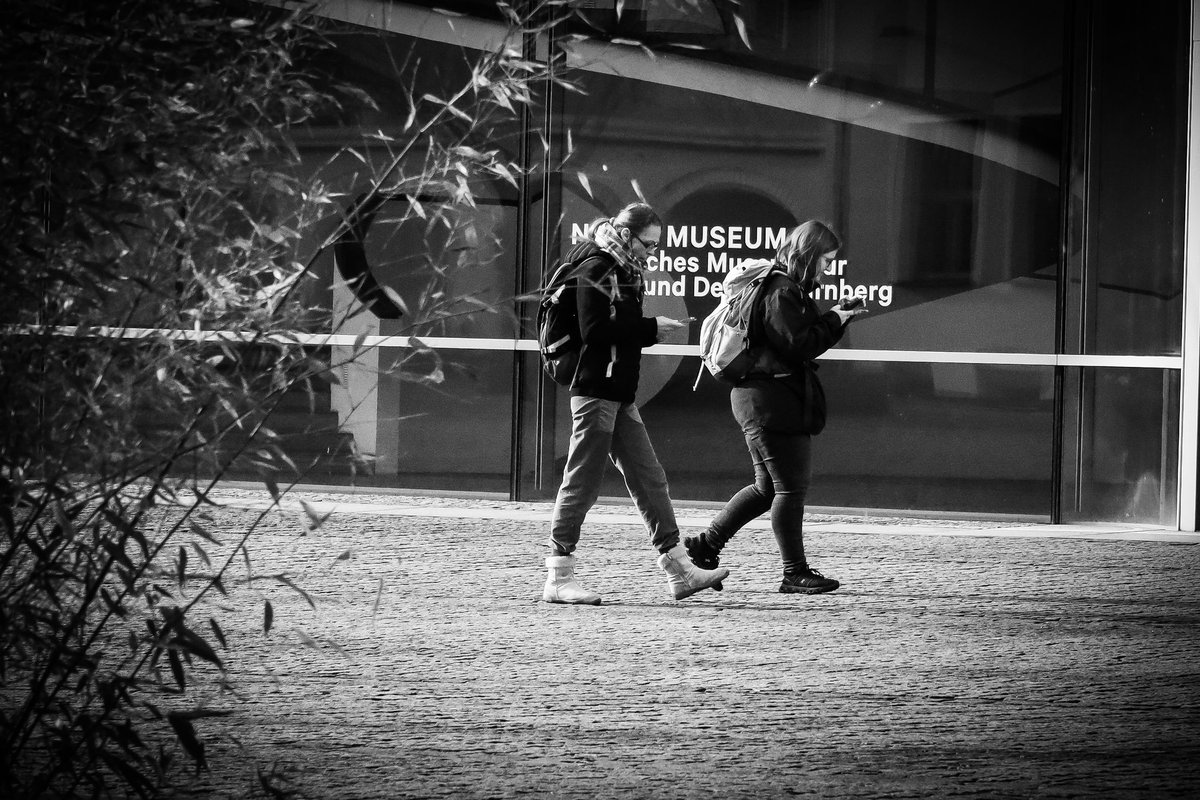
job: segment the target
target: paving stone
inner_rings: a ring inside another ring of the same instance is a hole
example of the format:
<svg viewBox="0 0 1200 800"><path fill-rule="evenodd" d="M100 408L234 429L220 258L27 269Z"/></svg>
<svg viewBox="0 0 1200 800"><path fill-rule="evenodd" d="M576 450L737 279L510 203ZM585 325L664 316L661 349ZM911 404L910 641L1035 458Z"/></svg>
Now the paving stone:
<svg viewBox="0 0 1200 800"><path fill-rule="evenodd" d="M246 796L257 765L282 769L305 796L324 798L737 798L1200 797L1200 548L1187 544L981 535L998 525L909 520L892 532L850 533L826 518L805 537L811 561L844 588L822 596L781 595L775 540L763 526L741 532L721 559L732 571L725 590L672 601L644 531L634 523L586 524L578 553L580 579L605 599L598 608L541 604L545 525L512 512L542 513L545 505L403 497L404 504L449 511L442 517L381 513L399 499L353 497L381 509L334 513L320 530L306 533L298 512L271 513L250 539L250 561L259 576L285 571L313 600L265 578L231 584L230 596L208 607L227 633L233 695L210 692L203 702L235 713L200 726L213 767L179 796ZM213 525L231 541L258 513L233 507L216 513ZM275 628L262 635L262 600L274 604ZM497 519L452 514L494 508Z"/></svg>

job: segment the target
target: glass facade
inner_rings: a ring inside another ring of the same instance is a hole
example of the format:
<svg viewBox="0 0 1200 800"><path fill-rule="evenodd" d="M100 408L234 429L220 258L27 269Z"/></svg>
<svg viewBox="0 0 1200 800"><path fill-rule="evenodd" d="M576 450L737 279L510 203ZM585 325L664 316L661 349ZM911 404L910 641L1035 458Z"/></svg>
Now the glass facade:
<svg viewBox="0 0 1200 800"><path fill-rule="evenodd" d="M1177 522L1180 371L1130 367L1141 357L1178 356L1182 353L1189 27L1190 3L1165 3L1134 9L1112 1L1077 5L1073 25L1070 133L1065 152L1066 184L1060 352L1110 360L1107 365L1062 370L1060 520L1138 520L1170 526Z"/></svg>
<svg viewBox="0 0 1200 800"><path fill-rule="evenodd" d="M814 506L1018 515L1057 521L1093 519L1174 525L1177 511L1180 365L1157 360L1181 355L1184 274L1183 237L1188 98L1188 2L1167 2L1134 12L1115 2L819 0L730 4L671 0L577 3L578 18L554 34L569 52L578 93L556 86L523 116L490 124L470 138L531 169L555 165L527 183L475 182L476 206L431 231L420 208L444 200L445 185L415 189L401 178L420 173L424 153L410 151L387 176L398 190L367 210L353 204L394 162L395 153L379 138L359 147L362 132L402 131L411 113L394 88L402 84L435 95L467 81L469 57L498 25L487 3L438 3L467 14L482 34L413 3L347 2L332 36L340 56L326 68L366 89L379 108L357 119L326 120L298 144L359 220L354 237L322 256L333 309L352 310L357 292L377 312L351 315L336 332L356 336L421 336L422 344L382 347L346 370L331 399L344 431L376 459L369 483L400 488L478 491L522 499L550 499L558 485L569 429L566 392L541 377L529 332L533 305L511 299L531 290L592 221L641 196L664 218L663 245L647 272L646 314L703 318L718 303L714 288L739 259L770 256L786 229L810 217L828 221L845 241L821 302L858 292L872 309L821 362L831 421L815 445ZM646 352L638 403L679 500L722 501L751 477L744 444L728 408L728 388L705 376L697 385L697 326ZM614 469L603 494L626 494ZM628 39L659 51L651 59ZM331 228L311 232L314 246Z"/></svg>

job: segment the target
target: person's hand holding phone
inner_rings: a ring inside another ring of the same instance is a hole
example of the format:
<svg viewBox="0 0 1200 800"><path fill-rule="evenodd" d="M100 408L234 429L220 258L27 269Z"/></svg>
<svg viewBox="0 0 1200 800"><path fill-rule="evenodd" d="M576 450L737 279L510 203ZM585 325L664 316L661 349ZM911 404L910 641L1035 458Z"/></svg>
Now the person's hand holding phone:
<svg viewBox="0 0 1200 800"><path fill-rule="evenodd" d="M660 340L668 334L672 333L684 327L689 322L686 320L679 320L663 316L656 317L658 329L658 335Z"/></svg>
<svg viewBox="0 0 1200 800"><path fill-rule="evenodd" d="M831 310L838 315L841 322L844 325L852 319L868 312L868 310L862 297L855 296L834 306Z"/></svg>
<svg viewBox="0 0 1200 800"><path fill-rule="evenodd" d="M665 316L658 316L656 319L659 333L668 333L673 332L685 326L686 322Z"/></svg>

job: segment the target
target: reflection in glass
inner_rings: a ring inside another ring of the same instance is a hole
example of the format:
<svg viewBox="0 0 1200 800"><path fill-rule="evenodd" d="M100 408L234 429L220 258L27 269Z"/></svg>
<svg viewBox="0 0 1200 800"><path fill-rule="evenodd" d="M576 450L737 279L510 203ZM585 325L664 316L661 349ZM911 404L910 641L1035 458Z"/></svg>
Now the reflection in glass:
<svg viewBox="0 0 1200 800"><path fill-rule="evenodd" d="M518 234L552 263L592 221L641 196L661 211L667 227L647 279L646 314L702 317L717 304L719 280L742 258L769 256L787 228L812 216L832 223L845 241L824 306L857 289L867 294L870 315L856 322L840 346L862 350L1027 353L1179 353L1183 138L1188 3L1172 1L1130 16L1112 7L1039 0L980 3L802 0L787 3L638 0L574 4L602 33L662 47L655 60L638 48L576 43L583 93L555 98L544 134L568 161L518 213L514 193L490 185L477 188L488 200L430 238L396 204L381 211L362 244L380 279L413 309L430 298L475 295L492 303L541 281L542 259L518 257ZM827 361L821 370L831 399L831 427L818 439L813 504L1033 515L1075 517L1150 520L1173 506L1176 372L1065 369L1058 405L1066 419L1064 450L1054 453L1054 370L1050 367ZM530 354L515 391L525 399L514 417L512 356L470 352L440 387L373 375L395 352L351 375L331 405L378 461L381 479L399 485L506 490L512 424L522 436L521 484L552 494L565 452L565 391L541 392ZM694 392L695 358L647 356L639 401L678 498L722 501L749 478L743 442L728 412L728 388L708 379ZM408 65L425 64L413 85L434 94L463 76L457 47L343 27L333 33L344 45L334 72L357 80L380 104L356 120L323 120L300 145L315 166L364 131L399 129L409 109L394 90ZM425 335L511 337L516 327L506 315L473 314L442 319L419 329ZM378 141L362 151L367 163L347 159L328 166L330 188L352 197L389 154ZM541 163L538 148L519 153L514 125L487 131L482 141L524 164ZM1071 125L1063 126L1064 44L1069 21L1077 35ZM404 333L403 323L355 317L342 333ZM1128 113L1144 83L1164 89ZM490 3L452 2L445 5L477 15ZM374 404L366 427L350 419L351 411ZM340 288L328 303L345 312L348 299ZM606 494L625 495L615 472ZM669 342L695 344L695 329ZM1150 223L1121 224L1145 212ZM1072 175L1064 203L1059 181Z"/></svg>
<svg viewBox="0 0 1200 800"><path fill-rule="evenodd" d="M1063 521L1092 521L1101 520L1174 526L1177 518L1175 498L1178 490L1178 420L1179 372L1172 370L1130 369L1068 369L1064 389L1069 411L1064 426Z"/></svg>
<svg viewBox="0 0 1200 800"><path fill-rule="evenodd" d="M318 119L299 139L297 146L334 195L337 205L327 219L305 231L315 250L348 214L355 224L351 234L317 261L334 315L333 332L347 337L406 336L511 339L518 333L511 300L517 280L517 190L504 180L478 181L429 174L427 137L419 137L409 148L405 139L418 129L436 104L418 103L414 121L408 97L436 96L470 81L470 55L457 45L349 26L335 26L329 37L339 46L324 69L357 85L374 99L375 108L354 107L354 118ZM371 459L371 474L355 480L374 485L508 493L513 415L512 388L513 354L503 351L432 350L416 344L408 348L369 349L353 363L341 368L329 402L345 435L352 438L356 450ZM458 120L443 121L436 130L446 138L468 135L463 144L502 151L506 160L520 161L518 127L510 118L467 130ZM364 313L364 301L352 276L367 271L385 299ZM369 214L350 215L367 191L376 184L386 190ZM331 348L335 364L343 362L354 348L342 343ZM455 205L445 202L449 193L461 195L469 188L475 202Z"/></svg>
<svg viewBox="0 0 1200 800"><path fill-rule="evenodd" d="M513 410L512 391L513 355L505 352L398 348L381 348L374 352L379 372L348 374L333 390L342 430L353 435L358 452L373 457L374 472L358 482L367 485L459 491L508 492ZM420 376L438 376L441 381L420 380Z"/></svg>
<svg viewBox="0 0 1200 800"><path fill-rule="evenodd" d="M1067 352L1106 354L1177 355L1181 352L1184 268L1183 263L1187 149L1189 6L1185 1L1147 4L1132 15L1116 4L1088 4L1097 49L1120 54L1120 58L1093 58L1087 71L1086 179L1072 181L1072 238L1068 265L1073 279L1068 286L1074 304L1083 304L1082 316L1067 329Z"/></svg>
<svg viewBox="0 0 1200 800"><path fill-rule="evenodd" d="M666 225L663 250L650 266L646 314L701 318L717 305L719 281L741 258L770 256L786 228L811 217L829 221L845 241L824 307L854 291L867 295L871 314L855 323L840 347L866 350L1054 353L1060 228L1060 166L1064 3L902 4L873 0L839 3L813 1L784 4L741 4L751 50L723 17L722 31L655 31L650 21L660 3L645 2L613 32L667 40L690 35L712 50L649 59L610 50L582 53L608 65L581 74L586 94L563 97L563 123L574 147L563 187L563 248L581 225L641 195L659 209ZM833 405L830 427L819 439L813 504L1009 513L1049 517L1052 508L1054 380L1052 367L846 362L830 360L821 368ZM719 502L749 478L742 438L728 413L728 388L709 380L692 392L696 360L657 354L646 359L638 402L677 496ZM619 483L605 491L621 497Z"/></svg>
<svg viewBox="0 0 1200 800"><path fill-rule="evenodd" d="M653 264L659 312L716 306L711 284L741 258L769 256L786 226L814 216L832 223L846 242L836 291L863 291L876 312L859 329L855 347L870 349L1053 353L1058 266L1063 9L1061 4L973 5L935 4L911 19L902 6L886 2L809 3L772 13L764 2L744 4L750 39L765 46L747 52L737 36L719 41L721 63L700 63L716 54L664 55L655 61L606 49L580 53L610 66L580 75L586 94L564 96L564 123L574 147L564 185L564 236L597 215L610 214L640 193L663 213L667 227L664 250ZM644 26L657 3L641 7ZM637 24L637 13L621 24Z"/></svg>
<svg viewBox="0 0 1200 800"><path fill-rule="evenodd" d="M314 249L347 215L355 226L346 243L358 247L357 259L390 300L379 305L403 308L398 320L354 319L356 303L350 291L360 270L347 270L350 257L339 254L336 274L328 256L321 265L329 274L329 284L339 279L333 297L337 332L356 334L367 328L369 333L494 337L513 337L517 328L510 308L516 273L517 189L500 177L467 180L451 167L451 175L430 174L428 136L412 138L437 104L408 105L408 97L439 96L448 88L471 83L470 56L459 46L397 34L348 27L329 34L338 47L322 68L358 86L373 99L374 107L354 106L354 118L317 120L300 139L298 148L333 193L337 204L322 224L307 232ZM462 144L503 153L505 160L518 161L518 126L512 118L489 117L469 128L457 120L443 121L437 129L444 139L465 135ZM370 214L352 214L374 186L382 188L381 202L370 206ZM469 192L474 202L461 201Z"/></svg>
<svg viewBox="0 0 1200 800"><path fill-rule="evenodd" d="M819 373L829 400L829 427L814 439L814 475L809 505L875 509L908 509L942 512L975 512L1049 519L1051 507L1054 379L1052 367L993 365L889 363L822 360ZM642 400L641 413L669 477L674 498L693 501L722 501L752 478L742 433L729 412L729 387L710 378L692 392L696 360L649 355L646 365L657 370L663 362L676 368L657 393ZM615 497L624 495L619 475L611 469L603 493ZM565 441L557 452L565 458Z"/></svg>

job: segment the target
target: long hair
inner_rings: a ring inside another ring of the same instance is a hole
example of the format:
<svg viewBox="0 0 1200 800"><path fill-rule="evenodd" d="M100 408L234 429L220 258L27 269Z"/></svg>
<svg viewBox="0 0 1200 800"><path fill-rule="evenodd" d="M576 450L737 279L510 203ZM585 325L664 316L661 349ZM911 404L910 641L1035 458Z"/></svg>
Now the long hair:
<svg viewBox="0 0 1200 800"><path fill-rule="evenodd" d="M815 286L818 279L817 273L819 258L823 254L840 249L841 243L836 234L825 224L817 220L809 220L792 229L778 249L776 255L776 261L787 269L789 275L806 291L811 291Z"/></svg>

